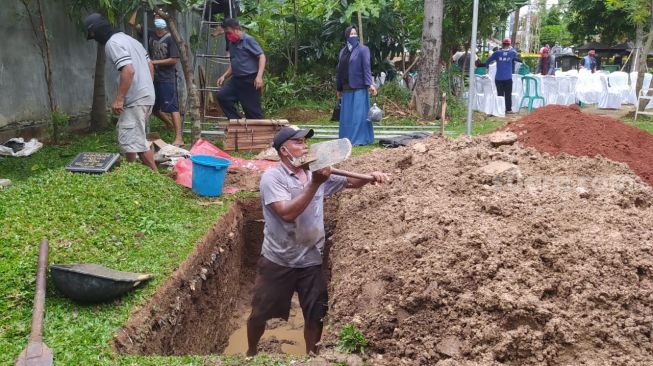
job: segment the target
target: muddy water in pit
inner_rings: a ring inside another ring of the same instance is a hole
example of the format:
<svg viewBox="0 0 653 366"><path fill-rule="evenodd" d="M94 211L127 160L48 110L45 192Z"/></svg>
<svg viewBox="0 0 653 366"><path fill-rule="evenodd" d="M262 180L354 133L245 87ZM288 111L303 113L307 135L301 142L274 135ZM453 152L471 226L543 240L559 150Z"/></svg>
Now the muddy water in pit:
<svg viewBox="0 0 653 366"><path fill-rule="evenodd" d="M293 298L288 323L282 319L275 319L268 321L265 332L259 345L260 350L266 352L280 352L295 355L303 355L306 353L305 348L305 342L303 336L303 329L304 321L296 293ZM240 327L230 336L228 344L223 353L228 355L239 354L244 354L248 348L247 341L247 332L246 327L247 319L251 311L251 307L242 307L234 315L234 323Z"/></svg>
<svg viewBox="0 0 653 366"><path fill-rule="evenodd" d="M198 243L193 251L174 273L162 284L157 292L147 303L132 314L127 322L114 338L114 350L121 354L144 354L175 355L224 353L229 354L245 353L247 349L246 322L251 310L252 291L255 277L256 263L260 255L264 224L259 199L236 201L229 210ZM303 338L303 317L295 296L288 323L279 319L268 320L267 328L259 345L259 352L271 353L305 354L305 344Z"/></svg>

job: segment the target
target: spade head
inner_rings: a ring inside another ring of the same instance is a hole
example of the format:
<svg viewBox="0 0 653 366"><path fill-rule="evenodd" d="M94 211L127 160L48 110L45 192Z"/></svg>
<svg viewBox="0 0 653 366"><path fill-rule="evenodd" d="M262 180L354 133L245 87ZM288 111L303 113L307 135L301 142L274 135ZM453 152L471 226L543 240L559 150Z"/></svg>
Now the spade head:
<svg viewBox="0 0 653 366"><path fill-rule="evenodd" d="M35 340L30 340L28 344L27 348L22 351L16 360L15 366L53 366L53 353L51 349L47 347L47 345L41 341Z"/></svg>
<svg viewBox="0 0 653 366"><path fill-rule="evenodd" d="M318 143L311 145L309 155L315 158L315 160L309 163L309 171L315 171L330 166L331 166L346 160L351 154L352 146L350 141L346 137L341 139L333 140Z"/></svg>
<svg viewBox="0 0 653 366"><path fill-rule="evenodd" d="M291 163L296 167L300 167L314 171L336 164L345 160L350 156L352 147L351 142L346 138L333 140L318 143L311 145L308 153L302 157L294 159Z"/></svg>

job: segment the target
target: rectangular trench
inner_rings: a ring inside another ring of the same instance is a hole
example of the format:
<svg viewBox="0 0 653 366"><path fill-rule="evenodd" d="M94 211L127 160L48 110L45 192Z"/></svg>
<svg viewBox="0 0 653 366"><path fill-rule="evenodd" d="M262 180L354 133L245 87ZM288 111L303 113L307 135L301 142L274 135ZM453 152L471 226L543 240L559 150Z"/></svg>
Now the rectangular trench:
<svg viewBox="0 0 653 366"><path fill-rule="evenodd" d="M230 337L237 330L242 333L251 300L256 264L261 252L264 223L259 198L235 201L230 208L196 245L192 252L180 266L159 288L149 301L131 314L127 322L115 335L113 345L115 351L120 354L155 355L196 355L219 354L225 352ZM303 320L300 311L294 303L289 323L282 325L277 321L269 320L266 332L277 333L293 327L294 349L303 352L303 338L301 331ZM265 335L258 347L261 352L274 353L285 352L281 344L293 344L290 338L267 340ZM325 248L325 274L329 280L328 252L331 243L327 242ZM326 211L334 211L338 201L331 201L324 205ZM327 239L331 228L335 228L335 221L326 221Z"/></svg>
<svg viewBox="0 0 653 366"><path fill-rule="evenodd" d="M259 255L263 236L263 222L259 198L234 202L228 211L199 242L186 260L160 287L150 300L131 315L126 323L114 337L114 349L118 354L163 355L176 355L221 353L226 347L230 334L239 326L232 321L234 311L243 300L240 293L241 287L252 286L256 261Z"/></svg>

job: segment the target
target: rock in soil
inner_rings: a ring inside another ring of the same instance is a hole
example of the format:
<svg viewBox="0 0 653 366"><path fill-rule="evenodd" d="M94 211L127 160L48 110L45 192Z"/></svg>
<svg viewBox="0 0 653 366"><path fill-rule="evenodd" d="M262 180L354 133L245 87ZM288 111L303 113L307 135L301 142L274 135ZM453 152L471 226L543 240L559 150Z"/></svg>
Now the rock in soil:
<svg viewBox="0 0 653 366"><path fill-rule="evenodd" d="M554 156L515 144L494 147L487 137L452 140L433 138L422 140L426 154L409 147L387 150L351 159L342 167L362 172L381 171L396 172L390 184L342 192L338 197L330 216L335 220L330 257L332 272L328 329L341 329L343 324L354 321L370 342L367 352L374 365L653 365L653 190L625 166L602 157L576 157L566 154ZM493 185L480 178L478 173L499 160L501 167L490 169L489 177L517 169L521 179L509 179Z"/></svg>
<svg viewBox="0 0 653 366"><path fill-rule="evenodd" d="M512 145L517 141L518 137L515 133L508 131L498 131L488 135L488 138L493 147L497 147L503 145Z"/></svg>

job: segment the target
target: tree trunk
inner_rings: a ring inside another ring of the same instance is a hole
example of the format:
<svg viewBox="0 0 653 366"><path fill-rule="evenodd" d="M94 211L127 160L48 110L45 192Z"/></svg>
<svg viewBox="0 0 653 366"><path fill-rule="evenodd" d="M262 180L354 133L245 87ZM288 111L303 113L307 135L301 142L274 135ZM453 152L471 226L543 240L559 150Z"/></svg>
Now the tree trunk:
<svg viewBox="0 0 653 366"><path fill-rule="evenodd" d="M296 70L298 67L298 58L299 42L298 38L299 38L298 24L297 7L297 0L294 0L293 3L294 25L294 66Z"/></svg>
<svg viewBox="0 0 653 366"><path fill-rule="evenodd" d="M417 114L422 118L435 119L437 112L437 106L439 99L439 81L441 72L440 63L440 55L442 44L442 28L444 5L444 0L424 0L424 15L422 35L422 42L420 66L414 95Z"/></svg>
<svg viewBox="0 0 653 366"><path fill-rule="evenodd" d="M359 40L360 44L364 44L363 26L362 23L362 16L360 11L357 12L358 26L358 31L357 33L359 37Z"/></svg>
<svg viewBox="0 0 653 366"><path fill-rule="evenodd" d="M36 0L36 5L39 18L39 22L38 27L34 22L31 11L29 7L29 1L23 0L22 2L27 13L35 40L41 54L41 59L43 62L43 72L45 75L45 80L48 96L48 104L50 108L50 122L52 125L52 131L54 143L59 143L59 126L54 118L54 112L58 109L54 100L54 88L52 84L52 57L50 51L50 42L48 39L48 30L45 25L45 19L43 16L43 8L41 4L41 0Z"/></svg>
<svg viewBox="0 0 653 366"><path fill-rule="evenodd" d="M515 17L513 21L512 41L514 45L517 41L517 37L519 25L520 7L518 5L514 12L515 13Z"/></svg>
<svg viewBox="0 0 653 366"><path fill-rule="evenodd" d="M192 122L191 129L191 142L193 143L201 137L201 126L203 117L199 112L199 97L193 71L190 62L190 51L188 45L184 40L178 30L176 20L176 11L172 11L168 14L157 8L156 13L167 21L168 27L171 35L178 46L180 53L180 60L185 79L188 97L190 106L188 111Z"/></svg>
<svg viewBox="0 0 653 366"><path fill-rule="evenodd" d="M653 0L649 5L649 32L646 40L638 56L638 75L636 87L636 94L638 96L643 85L643 79L648 67L647 64L647 55L653 45ZM644 26L643 24L637 26L636 32L639 39L643 39ZM644 110L644 109L648 103L648 99L643 99L639 106L639 110ZM650 91L647 95L651 95Z"/></svg>
<svg viewBox="0 0 653 366"><path fill-rule="evenodd" d="M94 84L91 114L91 131L102 131L108 127L105 82L105 61L106 57L104 47L98 43L96 53L96 60L94 76Z"/></svg>

